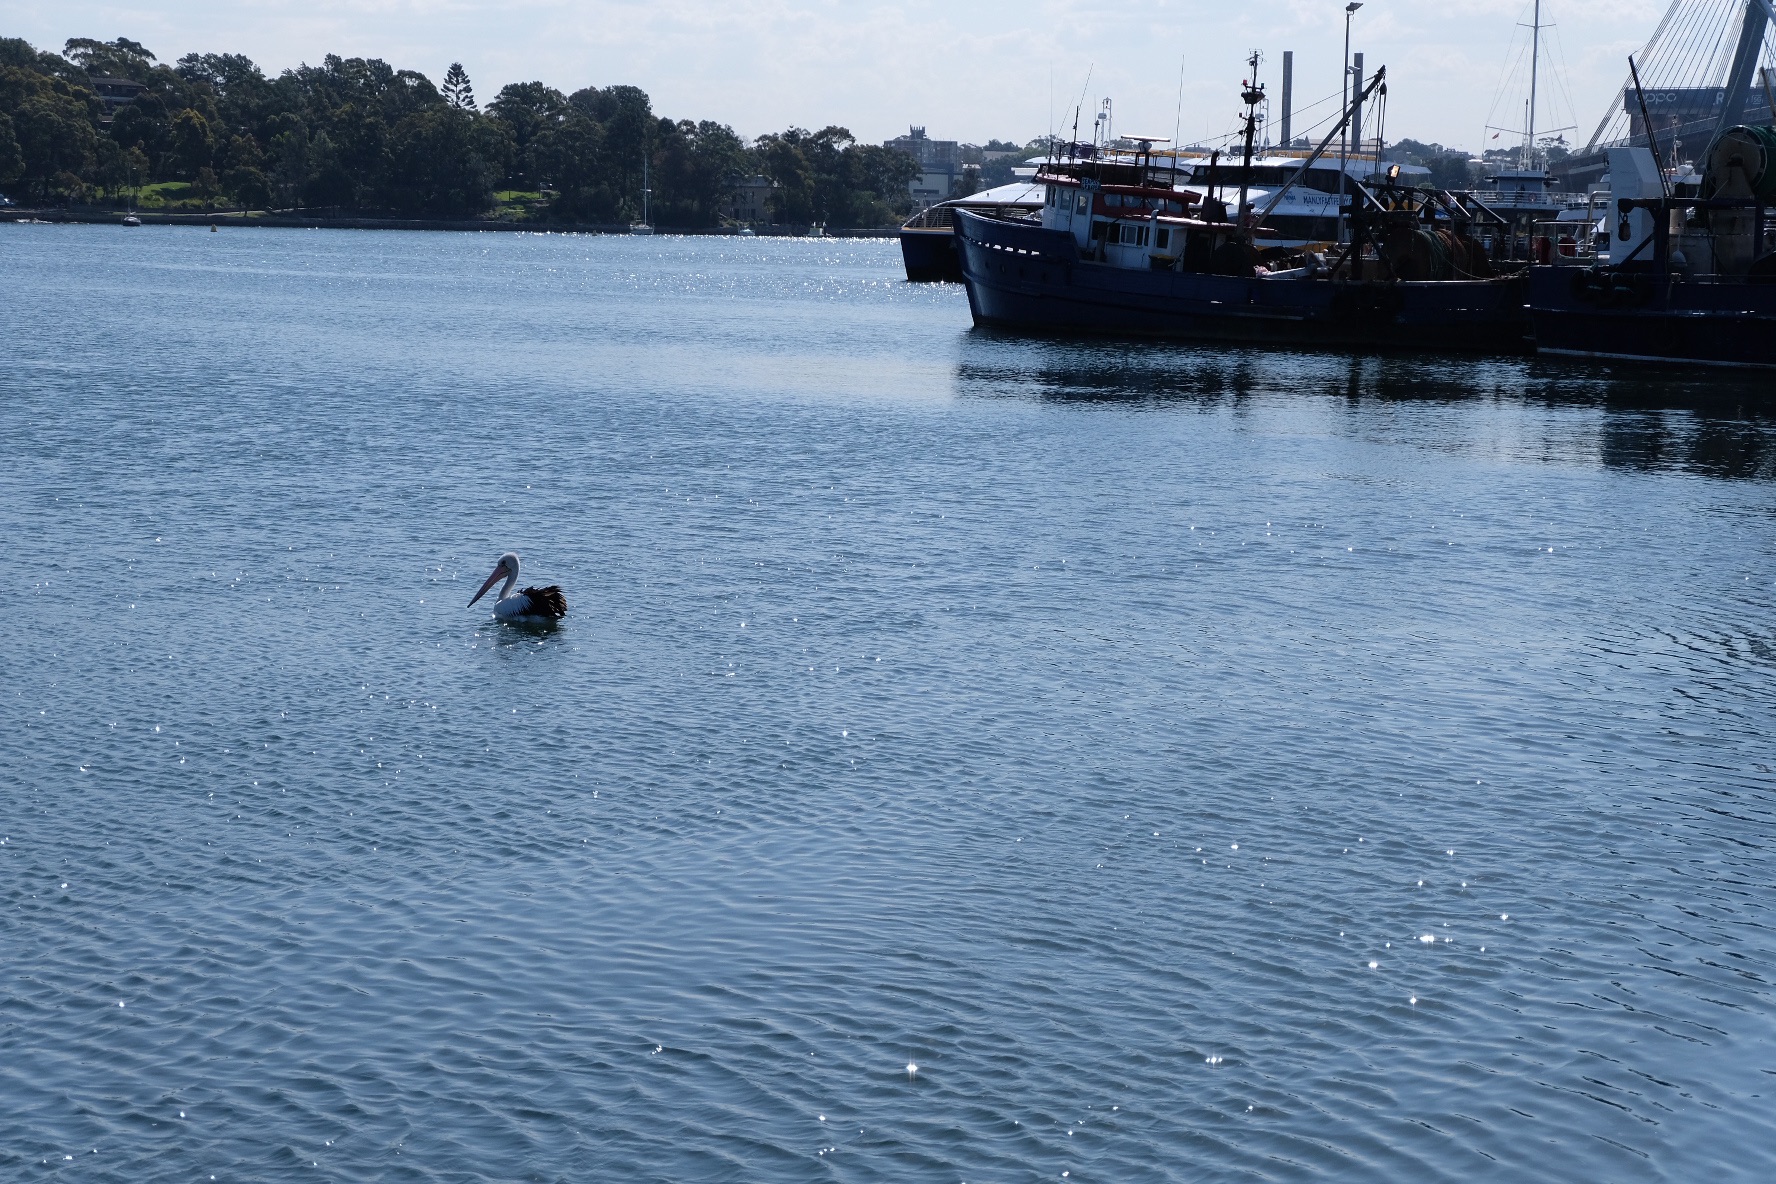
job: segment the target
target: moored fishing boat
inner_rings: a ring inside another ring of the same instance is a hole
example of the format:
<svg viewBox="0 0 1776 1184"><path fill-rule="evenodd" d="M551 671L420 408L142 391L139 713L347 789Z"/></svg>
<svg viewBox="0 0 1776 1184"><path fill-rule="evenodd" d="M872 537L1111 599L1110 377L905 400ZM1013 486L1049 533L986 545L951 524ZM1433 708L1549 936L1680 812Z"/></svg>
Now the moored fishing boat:
<svg viewBox="0 0 1776 1184"><path fill-rule="evenodd" d="M1647 147L1625 146L1609 149L1609 179L1616 222L1609 261L1588 267L1554 265L1532 268L1528 300L1538 353L1728 367L1776 367L1776 244L1771 243L1776 202L1776 127L1734 127L1721 135L1710 150L1698 194L1670 194L1659 163Z"/></svg>
<svg viewBox="0 0 1776 1184"><path fill-rule="evenodd" d="M1526 347L1522 273L1496 274L1485 252L1468 232L1473 213L1446 195L1391 183L1360 191L1363 203L1350 212L1350 243L1321 252L1284 244L1263 223L1297 181L1291 177L1271 194L1262 213L1249 204L1253 139L1263 87L1246 84L1245 150L1236 177L1239 199L1231 216L1223 201L1175 186L1173 167L1154 168L1149 137L1135 162L1082 155L1048 162L1035 177L1044 194L1039 218L1021 218L956 211L957 247L975 324L1037 331L1175 336L1285 346L1522 352ZM1352 116L1349 109L1294 176L1303 176ZM1383 70L1352 100L1352 110L1383 84Z"/></svg>

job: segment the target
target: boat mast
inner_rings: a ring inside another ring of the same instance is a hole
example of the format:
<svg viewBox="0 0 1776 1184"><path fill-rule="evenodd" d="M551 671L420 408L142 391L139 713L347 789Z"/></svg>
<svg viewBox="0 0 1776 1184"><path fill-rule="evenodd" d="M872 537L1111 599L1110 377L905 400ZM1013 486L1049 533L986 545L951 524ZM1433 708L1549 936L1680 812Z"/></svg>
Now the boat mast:
<svg viewBox="0 0 1776 1184"><path fill-rule="evenodd" d="M1539 33L1542 26L1539 19L1541 0L1535 0L1532 21L1532 65L1523 168L1530 169L1535 167L1535 124L1539 62Z"/></svg>
<svg viewBox="0 0 1776 1184"><path fill-rule="evenodd" d="M1242 166L1238 201L1234 220L1241 236L1250 236L1250 230L1245 223L1248 189L1251 179L1258 105L1263 99L1263 88L1257 81L1257 71L1261 58L1260 51L1253 49L1249 58L1250 78L1246 80L1242 98L1247 106L1245 121Z"/></svg>

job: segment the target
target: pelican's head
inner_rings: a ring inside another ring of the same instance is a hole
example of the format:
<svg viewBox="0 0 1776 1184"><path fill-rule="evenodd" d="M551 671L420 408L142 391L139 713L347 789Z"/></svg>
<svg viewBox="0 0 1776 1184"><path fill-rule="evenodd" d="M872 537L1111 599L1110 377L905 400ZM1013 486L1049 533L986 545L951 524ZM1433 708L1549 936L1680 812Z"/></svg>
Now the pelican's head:
<svg viewBox="0 0 1776 1184"><path fill-rule="evenodd" d="M500 557L490 575L469 603L470 607L503 579L509 584L516 582L520 566L519 556L514 552L507 552Z"/></svg>

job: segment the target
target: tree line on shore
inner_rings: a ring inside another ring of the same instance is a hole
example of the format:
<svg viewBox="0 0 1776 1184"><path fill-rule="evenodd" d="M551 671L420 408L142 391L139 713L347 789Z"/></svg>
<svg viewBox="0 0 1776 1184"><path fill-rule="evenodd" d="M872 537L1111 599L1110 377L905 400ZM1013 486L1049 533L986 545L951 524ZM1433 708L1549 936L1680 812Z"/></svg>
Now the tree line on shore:
<svg viewBox="0 0 1776 1184"><path fill-rule="evenodd" d="M199 199L250 208L311 208L412 217L471 217L487 213L503 190L536 194L535 216L562 223L623 223L640 218L645 161L651 220L663 226L697 228L721 223L740 179L755 175L770 178L771 222L869 228L890 224L906 212L918 163L907 153L859 142L843 127L793 128L746 142L726 124L658 117L646 93L632 86L587 87L568 95L539 81L506 85L483 110L461 65L453 65L439 86L417 71L396 69L381 60L327 56L319 66L303 65L272 78L239 54L189 54L168 67L137 41L71 39L61 54L39 51L21 39L0 38L0 188L36 202L115 201L157 182L184 182ZM122 79L145 89L102 83Z"/></svg>

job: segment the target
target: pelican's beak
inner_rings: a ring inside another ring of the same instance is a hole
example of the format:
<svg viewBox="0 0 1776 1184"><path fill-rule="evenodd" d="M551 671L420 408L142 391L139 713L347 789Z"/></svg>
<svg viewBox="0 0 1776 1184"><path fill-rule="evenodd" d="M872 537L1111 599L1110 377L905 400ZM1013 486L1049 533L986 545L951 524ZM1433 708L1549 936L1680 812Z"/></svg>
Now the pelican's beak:
<svg viewBox="0 0 1776 1184"><path fill-rule="evenodd" d="M489 591L505 575L503 566L496 566L493 572L487 579L469 603L470 608Z"/></svg>

